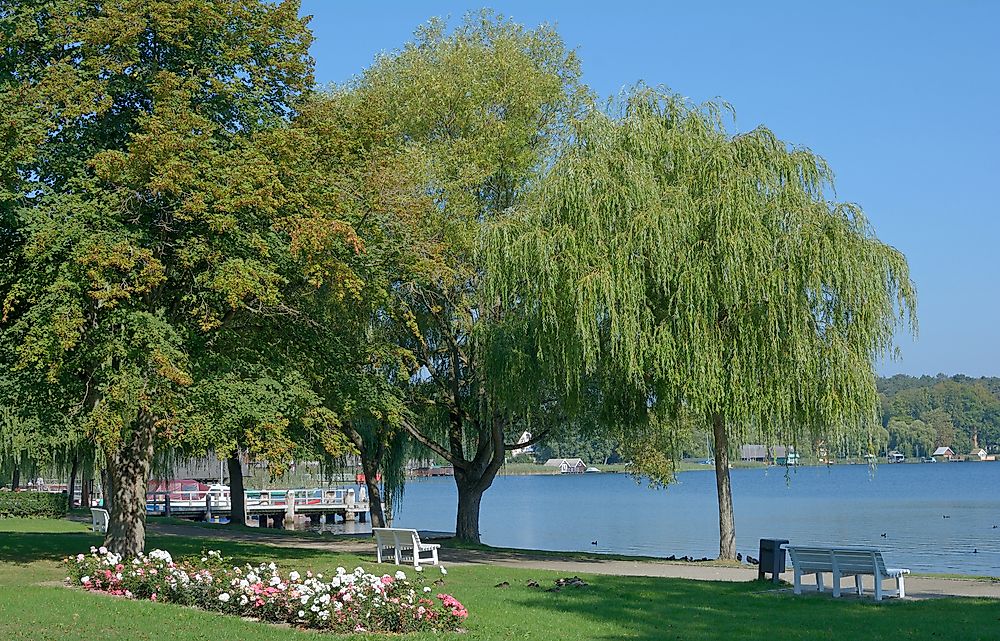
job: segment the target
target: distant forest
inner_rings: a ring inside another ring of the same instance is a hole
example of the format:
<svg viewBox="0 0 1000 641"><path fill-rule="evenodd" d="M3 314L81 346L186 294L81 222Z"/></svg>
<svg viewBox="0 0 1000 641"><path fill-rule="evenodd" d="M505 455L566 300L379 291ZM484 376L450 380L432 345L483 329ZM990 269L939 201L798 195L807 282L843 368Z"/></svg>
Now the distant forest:
<svg viewBox="0 0 1000 641"><path fill-rule="evenodd" d="M883 430L880 454L896 449L908 457L928 456L937 447L948 446L957 454L969 454L974 447L981 447L990 452L1000 452L1000 377L973 378L965 375L910 376L902 374L878 379L877 386L881 401ZM581 457L588 463L612 463L620 461L617 444L600 435L576 434L567 432L556 438L544 441L535 446L534 456L522 455L521 459L542 461L554 457ZM684 448L685 457L704 458L709 456L706 435L695 431Z"/></svg>

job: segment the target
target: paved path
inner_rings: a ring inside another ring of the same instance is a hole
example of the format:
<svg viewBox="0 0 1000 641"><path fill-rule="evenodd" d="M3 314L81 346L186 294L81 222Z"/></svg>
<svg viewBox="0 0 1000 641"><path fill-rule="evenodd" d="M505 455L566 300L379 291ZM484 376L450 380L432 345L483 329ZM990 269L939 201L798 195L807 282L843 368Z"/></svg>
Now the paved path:
<svg viewBox="0 0 1000 641"><path fill-rule="evenodd" d="M446 565L464 565L487 564L497 566L556 571L565 575L590 574L675 578L696 580L742 582L757 579L757 570L753 567L731 567L700 563L637 561L591 558L566 558L556 554L521 553L505 550L488 550L442 549L441 556ZM253 532L168 524L159 524L154 521L148 526L151 532L164 535L195 536L250 542L281 547L293 547L374 556L373 545L368 536L345 536L329 539L283 535L279 531ZM918 599L954 596L1000 598L1000 580L953 579L913 576L906 579L907 596ZM792 575L787 571L781 578L791 584ZM776 589L791 592L791 587L785 586Z"/></svg>

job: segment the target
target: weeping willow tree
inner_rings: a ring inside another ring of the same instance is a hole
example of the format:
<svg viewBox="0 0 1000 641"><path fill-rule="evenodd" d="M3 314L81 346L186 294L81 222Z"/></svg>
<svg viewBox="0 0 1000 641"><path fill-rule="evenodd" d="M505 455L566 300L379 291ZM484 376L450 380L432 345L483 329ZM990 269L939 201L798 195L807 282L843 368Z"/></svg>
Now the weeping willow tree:
<svg viewBox="0 0 1000 641"><path fill-rule="evenodd" d="M735 534L728 455L735 444L754 442L791 444L807 437L828 442L868 440L880 423L873 363L892 349L894 332L902 325L915 330L915 293L903 254L879 241L859 206L831 201L832 173L823 160L806 149L789 146L764 127L737 136L726 132L727 106L714 103L696 105L669 93L638 87L605 113L595 113L580 124L575 138L562 152L531 205L496 223L483 243L498 276L488 286L503 305L526 308L538 316L536 339L539 352L559 374L564 395L577 395L582 381L599 371L605 399L619 415L631 417L637 470L662 478L672 469L662 450L675 440L662 435L691 420L713 433L719 507L720 559L735 559Z"/></svg>

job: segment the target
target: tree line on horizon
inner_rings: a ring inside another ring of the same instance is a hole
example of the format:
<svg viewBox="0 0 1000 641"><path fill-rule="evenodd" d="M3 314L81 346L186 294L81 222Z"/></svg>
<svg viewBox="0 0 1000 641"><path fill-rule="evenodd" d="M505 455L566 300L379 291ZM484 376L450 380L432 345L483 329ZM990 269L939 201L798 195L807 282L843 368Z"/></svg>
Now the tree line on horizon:
<svg viewBox="0 0 1000 641"><path fill-rule="evenodd" d="M944 374L916 376L899 374L889 377L878 377L877 382L882 411L882 431L878 431L873 453L882 457L895 449L910 458L928 457L937 447L949 447L958 455L968 455L975 446L991 452L1000 452L1000 377L970 377L962 374L950 376ZM555 437L543 440L535 446L532 454L521 455L517 460L525 462L541 462L550 458L580 457L589 463L614 463L623 461L617 441L605 434L597 433L562 432ZM678 452L681 457L702 459L711 456L707 432L690 433ZM821 450L826 451L825 442L800 443L797 450L804 456L819 457ZM838 453L847 458L859 458L869 451L857 449ZM765 443L765 445L787 445L783 443Z"/></svg>
<svg viewBox="0 0 1000 641"><path fill-rule="evenodd" d="M163 458L214 451L238 471L240 453L265 462L276 477L295 459L361 457L377 525L382 491L400 492L406 448L420 447L453 465L458 493L456 537L478 543L481 501L524 430L537 442L574 432L610 434L637 474L667 484L692 433L709 436L716 461L721 558L735 558L735 530L728 465L730 451L745 441L824 442L871 448L879 436L879 399L873 364L892 349L896 331L915 327L915 292L903 254L879 241L859 205L832 201L833 171L813 152L783 141L765 127L733 133L731 107L721 102L698 103L642 82L605 102L583 83L579 55L548 25L530 28L483 10L454 25L431 19L401 48L381 55L343 86L316 88L309 48L313 37L296 1L0 0L0 112L5 114L0 166L0 451L7 473L38 460L101 476L111 514L106 545L127 557L144 546L146 481ZM233 478L234 516L242 515L242 475Z"/></svg>

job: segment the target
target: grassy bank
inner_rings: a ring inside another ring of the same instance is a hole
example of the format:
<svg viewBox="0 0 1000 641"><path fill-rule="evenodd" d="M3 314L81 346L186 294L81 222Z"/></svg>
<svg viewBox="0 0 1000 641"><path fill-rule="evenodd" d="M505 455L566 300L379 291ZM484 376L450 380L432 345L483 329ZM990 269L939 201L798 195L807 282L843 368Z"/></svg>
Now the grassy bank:
<svg viewBox="0 0 1000 641"><path fill-rule="evenodd" d="M822 596L797 597L769 592L769 586L755 583L720 583L618 576L583 576L590 586L552 592L526 587L530 579L551 586L558 573L483 565L452 566L443 587L466 604L471 612L466 635L441 635L453 639L499 640L504 639L678 639L700 641L715 639L783 639L828 640L851 638L896 638L917 641L944 638L974 641L1000 638L995 601L964 599L876 603L832 599ZM60 586L64 573L58 559L86 549L100 541L80 524L63 521L37 520L33 521L0 521L0 614L5 640L137 640L176 641L201 638L207 641L317 639L316 635L174 606L110 598ZM360 565L375 571L395 570L392 566L377 567L370 558L287 547L281 549L252 543L185 537L151 536L147 547L162 547L175 555L196 554L209 547L244 561L274 560L284 567L329 572L339 565L351 568ZM434 635L416 635L412 639L442 638ZM511 587L493 587L505 580Z"/></svg>

